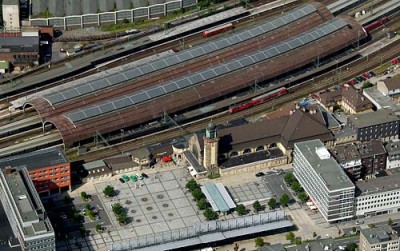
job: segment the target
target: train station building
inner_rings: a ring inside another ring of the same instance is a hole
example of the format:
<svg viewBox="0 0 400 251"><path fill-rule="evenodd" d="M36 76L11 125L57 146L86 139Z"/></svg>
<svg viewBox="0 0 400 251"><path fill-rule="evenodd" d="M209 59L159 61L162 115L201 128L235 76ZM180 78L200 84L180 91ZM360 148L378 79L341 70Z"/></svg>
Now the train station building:
<svg viewBox="0 0 400 251"><path fill-rule="evenodd" d="M208 172L213 172L217 171L222 175L234 174L240 172L258 170L264 168L271 168L291 162L294 143L314 139L320 139L327 145L332 147L334 138L327 126L327 124L319 109L314 109L307 112L302 110L292 110L289 115L268 120L265 119L258 122L231 127L227 126L219 129L211 122L207 128L205 134L199 133L192 135L189 141L189 149L198 161L200 165L205 167Z"/></svg>

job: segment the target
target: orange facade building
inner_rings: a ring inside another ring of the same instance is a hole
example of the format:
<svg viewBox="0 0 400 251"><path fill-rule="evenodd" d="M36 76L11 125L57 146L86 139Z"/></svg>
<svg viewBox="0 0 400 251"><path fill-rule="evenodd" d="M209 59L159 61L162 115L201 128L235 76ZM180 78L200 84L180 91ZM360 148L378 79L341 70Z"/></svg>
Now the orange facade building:
<svg viewBox="0 0 400 251"><path fill-rule="evenodd" d="M0 168L2 169L8 166L13 167L22 166L26 166L27 169L38 193L43 193L60 192L66 189L71 189L71 176L70 163L61 148L55 147L19 155L6 158L0 160Z"/></svg>

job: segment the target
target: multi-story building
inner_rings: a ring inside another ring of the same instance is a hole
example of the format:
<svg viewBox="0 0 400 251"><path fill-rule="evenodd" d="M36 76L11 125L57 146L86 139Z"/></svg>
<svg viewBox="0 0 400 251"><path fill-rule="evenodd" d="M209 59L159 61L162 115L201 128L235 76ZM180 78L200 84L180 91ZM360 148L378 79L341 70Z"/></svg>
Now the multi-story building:
<svg viewBox="0 0 400 251"><path fill-rule="evenodd" d="M355 189L354 185L342 169L331 155L324 145L320 140L311 140L294 144L294 151L293 162L294 174L304 189L316 205L327 222L336 222L342 220L349 219L353 217Z"/></svg>
<svg viewBox="0 0 400 251"><path fill-rule="evenodd" d="M61 192L64 189L71 189L71 172L70 163L61 148L55 147L19 155L1 159L0 162L0 169L3 169L7 167L26 166L38 193L47 193L49 194L53 191Z"/></svg>
<svg viewBox="0 0 400 251"><path fill-rule="evenodd" d="M20 14L19 12L20 8L19 3L20 5L20 0L3 0L2 3L2 7L3 25L6 31L19 31L20 29Z"/></svg>
<svg viewBox="0 0 400 251"><path fill-rule="evenodd" d="M362 163L360 155L358 150L356 144L341 144L343 145L338 145L333 149L331 151L332 154L339 164L348 175L351 179L356 180L361 178L362 176Z"/></svg>
<svg viewBox="0 0 400 251"><path fill-rule="evenodd" d="M399 250L399 237L398 233L388 226L381 226L377 228L369 228L361 229L360 234L360 240L359 251L388 251L392 250L395 251Z"/></svg>
<svg viewBox="0 0 400 251"><path fill-rule="evenodd" d="M355 216L358 217L367 216L371 216L383 214L394 213L398 212L400 208L400 177L399 173L394 175L384 176L370 179L366 181L360 181L356 182Z"/></svg>
<svg viewBox="0 0 400 251"><path fill-rule="evenodd" d="M386 152L385 148L380 140L372 140L370 141L356 144L359 152L362 164L362 178L369 177L375 173L385 170L386 166Z"/></svg>
<svg viewBox="0 0 400 251"><path fill-rule="evenodd" d="M387 152L386 167L386 169L390 169L400 167L400 141L396 141L394 142L390 142L386 144L385 148Z"/></svg>
<svg viewBox="0 0 400 251"><path fill-rule="evenodd" d="M400 121L398 116L388 109L382 109L375 112L371 112L360 114L349 115L347 122L347 126L353 130L356 134L357 140L362 141L369 141L373 139L380 139L384 141L390 141L388 140L398 139L399 135Z"/></svg>
<svg viewBox="0 0 400 251"><path fill-rule="evenodd" d="M394 97L399 95L400 93L400 79L398 78L392 78L388 79L380 81L377 82L377 90L378 90L385 96Z"/></svg>
<svg viewBox="0 0 400 251"><path fill-rule="evenodd" d="M40 53L39 36L38 32L22 32L15 35L10 36L6 33L0 34L0 60L9 62L12 66L33 66L39 64Z"/></svg>
<svg viewBox="0 0 400 251"><path fill-rule="evenodd" d="M44 251L56 251L54 231L39 197L25 167L17 167L15 168L5 168L0 170L0 199L4 208L14 234L19 239L20 245L22 250L31 251L37 250Z"/></svg>
<svg viewBox="0 0 400 251"><path fill-rule="evenodd" d="M356 89L351 86L343 89L342 94L342 100L341 105L343 109L346 113L355 114L361 112L367 111L371 111L372 107L372 103L366 98L365 98L363 94L359 93Z"/></svg>

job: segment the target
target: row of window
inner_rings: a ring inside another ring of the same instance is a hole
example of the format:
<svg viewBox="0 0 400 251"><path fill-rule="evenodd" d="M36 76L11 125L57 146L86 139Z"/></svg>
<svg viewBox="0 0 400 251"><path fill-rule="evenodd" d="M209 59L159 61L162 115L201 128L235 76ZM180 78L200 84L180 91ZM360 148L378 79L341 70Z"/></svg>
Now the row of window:
<svg viewBox="0 0 400 251"><path fill-rule="evenodd" d="M366 201L371 199L375 199L387 197L396 195L400 195L400 191L395 191L397 192L391 192L383 194L376 195L365 197L361 197L356 200L360 201ZM398 198L399 198L399 196L395 197Z"/></svg>
<svg viewBox="0 0 400 251"><path fill-rule="evenodd" d="M361 207L357 210L363 210L377 208L385 206L393 205L398 204L400 203L400 201L396 201L398 202L390 202L377 205L365 206L366 207Z"/></svg>

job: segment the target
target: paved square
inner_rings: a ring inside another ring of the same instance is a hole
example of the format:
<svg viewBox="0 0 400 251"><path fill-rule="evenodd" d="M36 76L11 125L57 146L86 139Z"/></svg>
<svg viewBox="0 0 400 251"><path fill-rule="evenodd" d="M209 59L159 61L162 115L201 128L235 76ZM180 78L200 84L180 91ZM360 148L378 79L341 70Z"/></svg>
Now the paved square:
<svg viewBox="0 0 400 251"><path fill-rule="evenodd" d="M105 236L100 239L95 239L97 244L106 244L111 241L122 240L151 234L164 232L192 226L205 220L202 213L198 211L196 203L193 199L191 194L186 192L185 186L190 177L186 169L182 168L174 170L149 174L149 178L138 182L129 181L123 184L116 180L98 183L95 184L95 188L100 195L104 207L109 215L115 230L111 233L117 233L117 236ZM116 218L111 209L112 203L120 203L124 208L127 213L129 223L123 227L116 222ZM117 195L111 198L107 198L101 193L107 185L113 186L117 192Z"/></svg>
<svg viewBox="0 0 400 251"><path fill-rule="evenodd" d="M272 195L269 189L268 188L266 183L262 182L256 182L252 183L247 183L236 186L228 187L227 188L228 191L236 202L245 203L251 203L256 200L263 200L268 199L272 197Z"/></svg>

